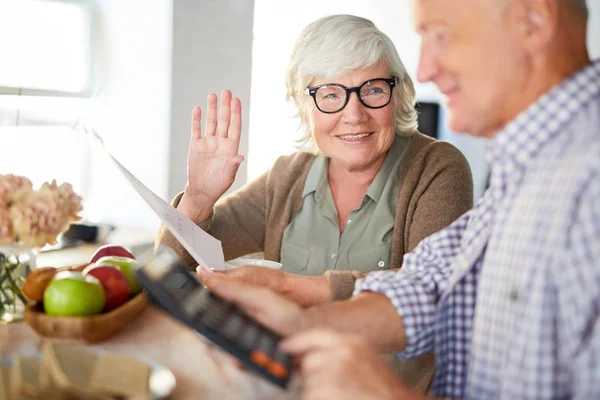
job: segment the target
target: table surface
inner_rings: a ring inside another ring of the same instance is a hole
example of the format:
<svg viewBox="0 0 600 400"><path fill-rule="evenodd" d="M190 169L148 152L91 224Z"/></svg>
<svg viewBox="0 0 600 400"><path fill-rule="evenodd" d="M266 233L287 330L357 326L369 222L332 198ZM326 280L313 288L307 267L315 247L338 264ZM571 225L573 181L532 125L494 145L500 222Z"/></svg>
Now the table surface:
<svg viewBox="0 0 600 400"><path fill-rule="evenodd" d="M89 345L90 348L123 353L154 361L170 369L176 377L177 385L170 399L290 399L298 397L294 391L283 391L277 387L241 368L235 359L211 344L191 330L153 305L149 305L133 320L115 335L97 344ZM14 352L25 355L31 355L39 353L43 339L34 332L25 321L7 324L0 324L0 357L9 357ZM77 264L85 262L101 244L88 244L75 248L52 251L38 255L38 266L53 266L57 267ZM129 243L124 243L110 237L108 242L126 245L150 237L146 234L134 235L129 234Z"/></svg>
<svg viewBox="0 0 600 400"><path fill-rule="evenodd" d="M176 378L176 387L169 399L291 399L297 397L291 392L287 392L244 370L240 369L235 359L211 345L192 331L150 304L142 313L116 334L102 342L87 346L92 349L123 353L159 363L171 370ZM0 357L8 357L14 352L24 355L33 355L39 353L43 339L34 332L26 322L17 322L0 326Z"/></svg>

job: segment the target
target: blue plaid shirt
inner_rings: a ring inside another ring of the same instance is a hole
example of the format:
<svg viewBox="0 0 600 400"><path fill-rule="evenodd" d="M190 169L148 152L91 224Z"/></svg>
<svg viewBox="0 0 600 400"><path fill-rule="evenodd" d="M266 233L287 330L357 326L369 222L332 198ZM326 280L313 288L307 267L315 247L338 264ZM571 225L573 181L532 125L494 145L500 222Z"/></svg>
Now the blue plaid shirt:
<svg viewBox="0 0 600 400"><path fill-rule="evenodd" d="M448 227L424 240L415 250L406 255L401 272L376 272L357 282L355 294L365 291L379 292L387 296L403 318L408 345L399 357L412 358L435 346L437 367L433 390L436 395L464 399L600 399L600 61L596 61L563 82L540 98L496 135L486 153L491 172L490 187L472 209Z"/></svg>

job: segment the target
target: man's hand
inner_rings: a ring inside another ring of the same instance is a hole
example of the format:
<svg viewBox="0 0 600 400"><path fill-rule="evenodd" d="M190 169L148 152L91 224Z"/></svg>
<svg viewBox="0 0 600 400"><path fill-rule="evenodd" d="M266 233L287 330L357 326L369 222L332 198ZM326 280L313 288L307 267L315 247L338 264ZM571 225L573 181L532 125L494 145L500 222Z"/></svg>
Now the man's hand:
<svg viewBox="0 0 600 400"><path fill-rule="evenodd" d="M214 285L217 281L240 281L254 285L266 287L303 306L309 306L325 302L331 300L331 292L328 280L324 277L309 277L287 273L269 268L247 265L231 270L210 272L199 266L197 270L198 278L209 288Z"/></svg>
<svg viewBox="0 0 600 400"><path fill-rule="evenodd" d="M232 302L237 304L249 314L267 326L284 336L312 327L325 327L341 332L358 334L363 336L381 352L400 351L406 347L406 340L402 320L388 298L379 293L365 292L349 300L329 302L303 309L301 305L284 297L265 287L248 284L237 280L218 279L214 278L207 280L209 289ZM207 273L216 276L222 273Z"/></svg>
<svg viewBox="0 0 600 400"><path fill-rule="evenodd" d="M307 327L308 321L302 308L296 303L281 296L267 288L243 283L236 281L229 281L219 280L214 282L210 288L214 293L239 306L251 317L282 336L287 336Z"/></svg>
<svg viewBox="0 0 600 400"><path fill-rule="evenodd" d="M425 399L421 395L414 393L399 381L395 374L367 343L364 339L357 336L344 335L323 329L309 329L287 338L281 343L280 348L285 352L298 357L300 361L300 372L303 379L303 388L302 399L307 400L363 399L378 400L407 399Z"/></svg>

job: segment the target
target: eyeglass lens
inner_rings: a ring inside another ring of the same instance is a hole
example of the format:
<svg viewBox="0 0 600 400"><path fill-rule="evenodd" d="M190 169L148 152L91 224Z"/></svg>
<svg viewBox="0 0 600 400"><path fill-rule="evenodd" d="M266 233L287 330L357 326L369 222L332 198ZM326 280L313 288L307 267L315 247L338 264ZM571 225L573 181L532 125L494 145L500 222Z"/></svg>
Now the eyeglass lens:
<svg viewBox="0 0 600 400"><path fill-rule="evenodd" d="M389 83L382 79L378 79L365 82L359 88L359 96L362 103L366 106L372 108L377 108L385 106L390 100L392 91ZM315 100L319 109L324 112L337 112L345 107L349 90L339 85L332 84L318 88L315 94Z"/></svg>

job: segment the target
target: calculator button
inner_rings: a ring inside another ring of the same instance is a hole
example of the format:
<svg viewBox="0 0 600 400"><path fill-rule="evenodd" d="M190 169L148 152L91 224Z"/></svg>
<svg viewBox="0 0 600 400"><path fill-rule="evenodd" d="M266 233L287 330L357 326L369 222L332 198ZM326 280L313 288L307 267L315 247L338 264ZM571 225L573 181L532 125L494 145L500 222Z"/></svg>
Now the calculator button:
<svg viewBox="0 0 600 400"><path fill-rule="evenodd" d="M262 367L263 367L267 368L271 362L270 358L267 355L260 351L256 350L253 350L250 355L250 359L256 364Z"/></svg>
<svg viewBox="0 0 600 400"><path fill-rule="evenodd" d="M288 374L287 369L281 364L277 362L273 361L274 362L271 362L268 368L268 371L274 376L281 379L286 378Z"/></svg>

